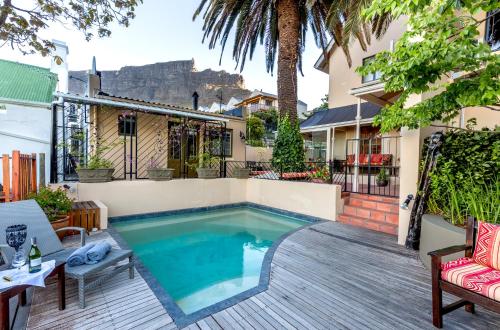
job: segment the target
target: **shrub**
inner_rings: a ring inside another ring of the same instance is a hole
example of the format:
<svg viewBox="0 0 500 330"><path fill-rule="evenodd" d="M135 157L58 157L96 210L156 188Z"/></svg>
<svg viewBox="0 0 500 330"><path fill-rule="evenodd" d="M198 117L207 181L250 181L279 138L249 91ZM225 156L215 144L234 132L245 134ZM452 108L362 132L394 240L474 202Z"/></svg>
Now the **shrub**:
<svg viewBox="0 0 500 330"><path fill-rule="evenodd" d="M56 189L58 190L53 190L43 186L37 194L31 194L28 199L34 199L39 205L47 216L49 221L53 221L57 220L59 216L63 215L67 215L70 211L72 207L73 201L67 196L65 191L61 188Z"/></svg>
<svg viewBox="0 0 500 330"><path fill-rule="evenodd" d="M255 116L252 116L247 119L246 127L247 129L247 143L253 146L264 146L263 139L265 132L264 121Z"/></svg>
<svg viewBox="0 0 500 330"><path fill-rule="evenodd" d="M305 157L303 139L299 129L299 125L297 121L293 125L287 116L280 118L278 126L277 136L273 150L272 163L275 168L284 172L299 172L304 170L305 166Z"/></svg>
<svg viewBox="0 0 500 330"><path fill-rule="evenodd" d="M441 154L437 160L435 169L430 175L430 194L428 204L428 210L432 213L441 214L452 223L460 225L464 223L467 214L483 217L483 221L498 222L498 208L500 204L498 195L500 166L500 131L498 127L494 132L486 129L481 131L461 130L452 130L446 133L441 148ZM485 214L482 210L489 210L491 218L484 218Z"/></svg>

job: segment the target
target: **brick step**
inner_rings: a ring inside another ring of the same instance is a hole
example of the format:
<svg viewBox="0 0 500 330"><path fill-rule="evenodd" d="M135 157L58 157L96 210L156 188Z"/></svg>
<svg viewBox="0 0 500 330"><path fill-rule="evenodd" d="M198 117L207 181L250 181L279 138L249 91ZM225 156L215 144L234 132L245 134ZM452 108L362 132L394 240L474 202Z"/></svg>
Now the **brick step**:
<svg viewBox="0 0 500 330"><path fill-rule="evenodd" d="M390 204L399 205L398 198L394 197L390 197L374 195L362 194L354 193L350 193L349 198L350 200L355 199L365 200L378 202L382 202Z"/></svg>
<svg viewBox="0 0 500 330"><path fill-rule="evenodd" d="M393 224L398 225L399 221L399 214L394 212L382 211L377 209L365 208L356 206L348 205L344 205L344 209L343 214L350 216L353 216L363 218L374 221L384 223L389 223Z"/></svg>
<svg viewBox="0 0 500 330"><path fill-rule="evenodd" d="M337 217L338 221L345 224L351 225L368 229L393 235L398 235L398 226L394 224L388 223L383 223L360 217L347 215L346 214L342 214Z"/></svg>
<svg viewBox="0 0 500 330"><path fill-rule="evenodd" d="M357 198L352 198L352 195L349 199L344 201L344 207L347 206L357 207L359 208L373 210L381 211L395 214L399 214L399 208L398 204L384 202L380 201L376 201Z"/></svg>

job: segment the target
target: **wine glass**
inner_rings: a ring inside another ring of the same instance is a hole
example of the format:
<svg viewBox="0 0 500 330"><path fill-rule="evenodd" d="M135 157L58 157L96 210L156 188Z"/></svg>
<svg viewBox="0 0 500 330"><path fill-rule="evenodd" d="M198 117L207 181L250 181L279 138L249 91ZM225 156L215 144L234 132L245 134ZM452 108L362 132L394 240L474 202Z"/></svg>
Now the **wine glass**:
<svg viewBox="0 0 500 330"><path fill-rule="evenodd" d="M9 246L15 249L16 251L12 260L12 267L16 268L20 268L26 264L26 260L22 246L25 243L27 235L27 226L23 224L13 225L6 228L6 241Z"/></svg>

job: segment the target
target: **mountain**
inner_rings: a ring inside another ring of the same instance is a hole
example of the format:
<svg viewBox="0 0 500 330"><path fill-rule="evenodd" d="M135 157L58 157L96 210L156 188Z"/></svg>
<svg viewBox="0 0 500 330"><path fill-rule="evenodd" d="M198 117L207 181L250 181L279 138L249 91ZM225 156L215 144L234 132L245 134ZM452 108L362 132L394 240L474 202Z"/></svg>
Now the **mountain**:
<svg viewBox="0 0 500 330"><path fill-rule="evenodd" d="M209 69L198 71L195 66L194 59L151 64L140 66L127 66L115 71L101 71L101 77L102 91L113 95L164 103L174 105L192 107L192 93L197 90L199 97L199 106L209 107L214 101L218 103L222 90L222 103L227 103L232 96L241 99L248 97L251 92L245 88L243 75L228 73L224 71L216 71ZM69 91L73 93L84 94L86 84L78 79L86 80L86 71L69 71L70 76L75 77L69 79Z"/></svg>

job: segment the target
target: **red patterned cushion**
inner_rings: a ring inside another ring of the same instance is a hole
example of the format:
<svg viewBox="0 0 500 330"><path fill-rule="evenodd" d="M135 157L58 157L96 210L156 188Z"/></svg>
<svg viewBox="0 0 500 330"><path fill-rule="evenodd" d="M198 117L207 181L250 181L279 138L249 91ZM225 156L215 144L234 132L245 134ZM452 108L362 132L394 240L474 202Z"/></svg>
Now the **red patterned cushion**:
<svg viewBox="0 0 500 330"><path fill-rule="evenodd" d="M372 154L371 157L371 164L374 165L382 165L382 154Z"/></svg>
<svg viewBox="0 0 500 330"><path fill-rule="evenodd" d="M443 280L464 288L476 293L483 295L497 301L500 301L500 271L494 269L477 263L471 258L461 258L441 265L442 270L441 277Z"/></svg>
<svg viewBox="0 0 500 330"><path fill-rule="evenodd" d="M476 245L473 257L475 262L482 265L493 268L500 271L500 226L483 222L479 222Z"/></svg>

